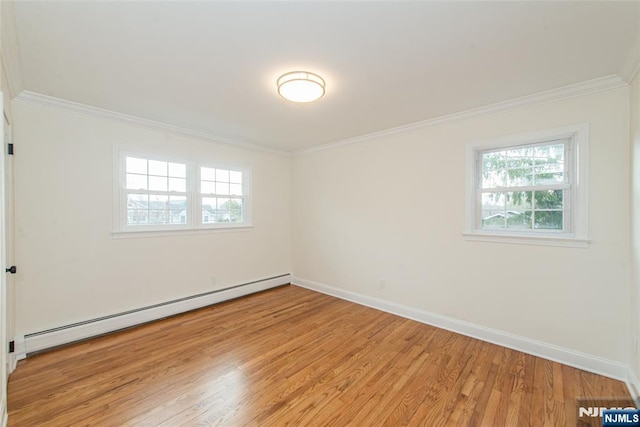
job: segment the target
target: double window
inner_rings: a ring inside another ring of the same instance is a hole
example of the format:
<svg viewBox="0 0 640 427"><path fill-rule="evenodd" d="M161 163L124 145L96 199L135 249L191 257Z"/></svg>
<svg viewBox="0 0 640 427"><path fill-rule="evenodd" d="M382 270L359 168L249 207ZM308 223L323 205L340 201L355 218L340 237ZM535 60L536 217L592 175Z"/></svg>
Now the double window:
<svg viewBox="0 0 640 427"><path fill-rule="evenodd" d="M532 134L512 136L494 140L470 143L467 148L467 229L465 235L468 239L523 243L543 243L581 246L587 243L587 161L588 125L577 125L565 128L549 130Z"/></svg>
<svg viewBox="0 0 640 427"><path fill-rule="evenodd" d="M116 231L151 231L241 227L250 225L249 171L243 168L197 163L191 161L151 157L143 155L127 153L120 153L119 157L117 215Z"/></svg>

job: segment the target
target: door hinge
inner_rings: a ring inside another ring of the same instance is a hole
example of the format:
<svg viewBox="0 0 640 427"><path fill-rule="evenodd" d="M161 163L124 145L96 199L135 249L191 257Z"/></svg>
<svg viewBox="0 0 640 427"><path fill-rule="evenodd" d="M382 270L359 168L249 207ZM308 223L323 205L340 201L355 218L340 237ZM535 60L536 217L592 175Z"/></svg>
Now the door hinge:
<svg viewBox="0 0 640 427"><path fill-rule="evenodd" d="M10 341L9 344L9 353L14 353L15 349L15 341Z"/></svg>
<svg viewBox="0 0 640 427"><path fill-rule="evenodd" d="M8 146L8 152L7 150L8 155L13 155L14 153L14 145L13 143L9 143Z"/></svg>

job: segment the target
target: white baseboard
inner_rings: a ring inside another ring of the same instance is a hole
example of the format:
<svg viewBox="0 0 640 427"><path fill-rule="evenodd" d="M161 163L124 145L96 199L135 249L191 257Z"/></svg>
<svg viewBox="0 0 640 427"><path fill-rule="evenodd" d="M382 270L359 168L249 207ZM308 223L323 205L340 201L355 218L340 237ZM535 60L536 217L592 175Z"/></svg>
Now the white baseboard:
<svg viewBox="0 0 640 427"><path fill-rule="evenodd" d="M13 368L11 372L15 369L18 361L26 358L26 351L25 336L15 336L14 338L15 346L14 351L14 355Z"/></svg>
<svg viewBox="0 0 640 427"><path fill-rule="evenodd" d="M7 376L8 376L15 370L17 363L17 357L14 349L14 353L12 353L8 354L7 361Z"/></svg>
<svg viewBox="0 0 640 427"><path fill-rule="evenodd" d="M8 423L8 416L7 401L6 397L3 396L2 403L1 401L2 409L2 414L1 427L6 427ZM5 389L5 394L6 392L6 387Z"/></svg>
<svg viewBox="0 0 640 427"><path fill-rule="evenodd" d="M15 353L10 355L9 361L8 374L10 374L14 372L17 366L17 360L18 362L17 356Z"/></svg>
<svg viewBox="0 0 640 427"><path fill-rule="evenodd" d="M290 283L291 277L289 273L280 276L235 286L221 290L173 301L115 315L79 323L59 328L25 335L24 340L16 336L16 356L19 361L32 353L130 327L196 309Z"/></svg>
<svg viewBox="0 0 640 427"><path fill-rule="evenodd" d="M630 368L628 374L626 381L626 384L629 391L635 402L637 408L640 408L640 380Z"/></svg>
<svg viewBox="0 0 640 427"><path fill-rule="evenodd" d="M292 284L336 297L440 328L536 356L622 381L628 381L629 367L625 364L566 348L516 335L460 320L391 302L377 298L341 289L320 283L294 276L290 279Z"/></svg>

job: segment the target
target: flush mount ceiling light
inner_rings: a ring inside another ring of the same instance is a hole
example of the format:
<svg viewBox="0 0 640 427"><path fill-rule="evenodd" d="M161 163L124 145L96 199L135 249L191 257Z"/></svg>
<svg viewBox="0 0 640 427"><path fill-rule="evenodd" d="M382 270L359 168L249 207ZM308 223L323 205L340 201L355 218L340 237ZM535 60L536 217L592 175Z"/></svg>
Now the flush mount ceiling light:
<svg viewBox="0 0 640 427"><path fill-rule="evenodd" d="M277 80L278 92L282 97L290 101L302 103L314 101L322 97L325 93L325 81L319 76L313 73L302 71L296 71L284 74Z"/></svg>

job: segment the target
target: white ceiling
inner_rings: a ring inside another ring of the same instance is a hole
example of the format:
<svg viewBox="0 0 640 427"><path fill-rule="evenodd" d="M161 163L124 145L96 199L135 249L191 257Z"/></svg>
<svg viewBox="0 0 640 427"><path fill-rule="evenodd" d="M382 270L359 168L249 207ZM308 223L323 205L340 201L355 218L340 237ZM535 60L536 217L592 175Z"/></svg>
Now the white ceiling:
<svg viewBox="0 0 640 427"><path fill-rule="evenodd" d="M183 2L45 2L15 2L15 15L24 89L30 91L232 139L284 150L294 150L350 138L604 76L618 73L630 52L640 25L640 2ZM293 104L278 97L274 83L279 75L291 70L308 70L322 75L328 83L325 97L312 104Z"/></svg>

